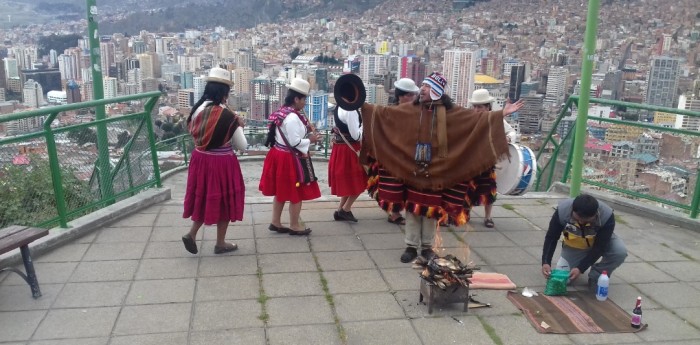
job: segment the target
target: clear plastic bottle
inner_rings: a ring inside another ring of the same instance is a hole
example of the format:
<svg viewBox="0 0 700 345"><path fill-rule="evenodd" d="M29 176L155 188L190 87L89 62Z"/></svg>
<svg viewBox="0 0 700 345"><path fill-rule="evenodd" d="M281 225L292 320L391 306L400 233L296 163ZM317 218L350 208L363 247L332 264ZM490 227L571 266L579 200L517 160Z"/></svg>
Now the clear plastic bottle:
<svg viewBox="0 0 700 345"><path fill-rule="evenodd" d="M598 279L596 293L596 298L600 301L605 301L608 297L609 278L607 274L607 271L603 271L599 278Z"/></svg>

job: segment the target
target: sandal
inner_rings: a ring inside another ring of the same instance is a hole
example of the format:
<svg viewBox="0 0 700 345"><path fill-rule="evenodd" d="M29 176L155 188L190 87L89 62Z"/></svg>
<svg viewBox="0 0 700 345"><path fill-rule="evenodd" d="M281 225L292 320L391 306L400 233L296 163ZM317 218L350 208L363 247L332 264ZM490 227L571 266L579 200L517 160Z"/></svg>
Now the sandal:
<svg viewBox="0 0 700 345"><path fill-rule="evenodd" d="M312 231L310 228L306 228L306 229L298 231L292 230L294 229L289 229L289 235L298 235L296 236L306 235L310 234Z"/></svg>
<svg viewBox="0 0 700 345"><path fill-rule="evenodd" d="M268 230L273 231L279 233L287 233L291 230L289 228L283 227L282 226L278 227L272 224L270 224L268 228Z"/></svg>
<svg viewBox="0 0 700 345"><path fill-rule="evenodd" d="M187 234L182 236L182 240L187 251L193 254L197 254L198 252L197 246L195 241L189 233Z"/></svg>
<svg viewBox="0 0 700 345"><path fill-rule="evenodd" d="M234 243L226 243L226 245L224 246L215 246L214 249L214 254L221 254L230 252L234 251L238 249L238 245Z"/></svg>
<svg viewBox="0 0 700 345"><path fill-rule="evenodd" d="M405 225L405 219L403 216L399 216L396 218L392 220L391 216L389 216L387 220L390 224L391 223L399 225Z"/></svg>
<svg viewBox="0 0 700 345"><path fill-rule="evenodd" d="M484 220L484 225L488 228L493 228L494 226L494 221L491 219L489 218Z"/></svg>

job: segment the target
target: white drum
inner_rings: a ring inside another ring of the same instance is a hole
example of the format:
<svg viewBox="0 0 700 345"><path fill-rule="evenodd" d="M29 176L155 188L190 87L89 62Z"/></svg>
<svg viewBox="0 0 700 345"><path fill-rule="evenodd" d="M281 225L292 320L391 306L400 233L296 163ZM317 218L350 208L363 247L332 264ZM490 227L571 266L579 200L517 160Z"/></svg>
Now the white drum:
<svg viewBox="0 0 700 345"><path fill-rule="evenodd" d="M510 159L506 158L497 163L496 177L497 191L501 194L518 196L526 193L534 183L536 176L537 166L536 157L533 151L528 147L516 144L509 143L509 147Z"/></svg>

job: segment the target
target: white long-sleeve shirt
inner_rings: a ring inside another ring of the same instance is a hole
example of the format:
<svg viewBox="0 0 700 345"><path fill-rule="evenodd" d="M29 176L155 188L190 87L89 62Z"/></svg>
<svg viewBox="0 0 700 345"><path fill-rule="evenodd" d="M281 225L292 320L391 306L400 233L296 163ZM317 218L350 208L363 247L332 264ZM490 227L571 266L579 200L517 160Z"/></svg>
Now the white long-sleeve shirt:
<svg viewBox="0 0 700 345"><path fill-rule="evenodd" d="M503 122L504 124L504 128L507 139L509 143L515 143L517 134L516 131L508 123L504 118Z"/></svg>
<svg viewBox="0 0 700 345"><path fill-rule="evenodd" d="M363 126L360 122L359 115L356 111L349 111L339 108L338 111L338 117L343 123L347 125L348 129L350 135L353 140L360 141L362 137Z"/></svg>
<svg viewBox="0 0 700 345"><path fill-rule="evenodd" d="M291 147L296 149L305 154L309 152L310 140L305 138L307 131L305 126L296 114L290 112L286 117L276 133L275 139L278 144L285 145L285 140L280 136L279 129L284 134Z"/></svg>

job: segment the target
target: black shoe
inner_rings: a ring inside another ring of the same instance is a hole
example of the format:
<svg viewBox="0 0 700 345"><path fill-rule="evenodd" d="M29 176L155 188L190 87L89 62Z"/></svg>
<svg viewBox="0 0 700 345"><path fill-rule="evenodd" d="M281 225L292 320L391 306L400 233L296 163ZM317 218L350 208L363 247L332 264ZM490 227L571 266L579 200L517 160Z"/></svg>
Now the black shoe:
<svg viewBox="0 0 700 345"><path fill-rule="evenodd" d="M339 214L339 211L336 210L333 215L335 221L339 221L342 220Z"/></svg>
<svg viewBox="0 0 700 345"><path fill-rule="evenodd" d="M341 220L354 222L358 222L358 221L354 216L351 211L345 211L341 209L337 211L338 216L340 219Z"/></svg>
<svg viewBox="0 0 700 345"><path fill-rule="evenodd" d="M417 256L417 249L412 247L407 247L403 254L401 255L400 259L402 263L408 263L415 259Z"/></svg>
<svg viewBox="0 0 700 345"><path fill-rule="evenodd" d="M438 255L430 248L426 248L426 249L421 250L421 256L423 256L426 260L430 260L436 256Z"/></svg>

